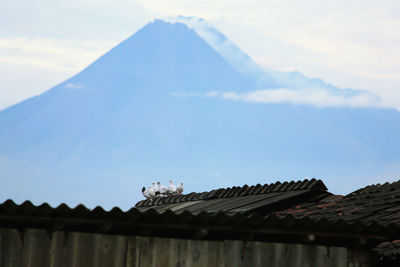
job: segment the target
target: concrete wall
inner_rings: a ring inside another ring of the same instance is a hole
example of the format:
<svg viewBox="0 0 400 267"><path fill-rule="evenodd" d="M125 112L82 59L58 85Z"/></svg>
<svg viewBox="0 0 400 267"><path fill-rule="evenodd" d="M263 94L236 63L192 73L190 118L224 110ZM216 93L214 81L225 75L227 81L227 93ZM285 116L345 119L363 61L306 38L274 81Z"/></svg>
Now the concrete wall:
<svg viewBox="0 0 400 267"><path fill-rule="evenodd" d="M228 267L243 266L289 266L293 267L320 266L332 267L351 266L367 266L358 264L348 264L348 252L346 248L290 244L234 241L210 241L120 236L99 234L54 232L50 234L44 230L30 229L20 232L14 229L8 229L0 228L0 267L93 267L120 267L143 266L167 267L202 266L206 267L213 266L224 266Z"/></svg>

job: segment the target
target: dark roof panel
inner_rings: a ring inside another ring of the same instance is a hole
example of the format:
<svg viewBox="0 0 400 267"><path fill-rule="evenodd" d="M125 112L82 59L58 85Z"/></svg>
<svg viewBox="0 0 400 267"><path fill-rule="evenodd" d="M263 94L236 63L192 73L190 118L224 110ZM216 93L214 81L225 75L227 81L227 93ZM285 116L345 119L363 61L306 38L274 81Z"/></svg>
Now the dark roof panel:
<svg viewBox="0 0 400 267"><path fill-rule="evenodd" d="M253 201L244 205L240 205L240 206L230 210L230 212L238 213L258 210L262 208L265 209L269 208L271 210L278 208L273 206L275 205L279 206L279 202L288 201L292 198L296 196L303 195L309 191L304 190L304 191L282 192L277 193L273 193L262 195L264 197L256 201Z"/></svg>
<svg viewBox="0 0 400 267"><path fill-rule="evenodd" d="M252 212L267 207L271 209L273 205L279 206L277 202L288 204L292 204L297 203L295 197L301 195L307 196L305 200L325 192L327 187L319 180L313 179L301 181L280 183L280 182L267 185L258 184L254 186L245 185L241 187L237 186L219 189L201 193L192 193L179 197L175 196L169 197L160 197L152 201L147 200L138 202L135 206L142 211L146 210L150 207L160 212L165 212L170 208L165 204L180 203L185 203L193 201L203 200L207 203L192 205L184 205L178 208L179 211L188 210L192 212L198 213L202 211L216 213L221 211L230 213L245 212ZM219 199L221 201L213 201Z"/></svg>
<svg viewBox="0 0 400 267"><path fill-rule="evenodd" d="M162 198L160 197L155 199L154 201L146 200L139 201L136 205L137 208L148 206L156 206L161 204L183 202L197 200L201 199L206 200L217 198L230 198L239 196L254 195L264 194L272 192L284 192L288 191L299 190L326 191L327 189L321 180L313 179L309 180L305 180L296 182L292 181L289 183L285 181L282 185L280 182L269 184L262 185L258 184L254 186L250 186L246 185L240 187L236 186L227 188L222 188L210 191L211 192L194 193L194 192L177 197L175 196Z"/></svg>

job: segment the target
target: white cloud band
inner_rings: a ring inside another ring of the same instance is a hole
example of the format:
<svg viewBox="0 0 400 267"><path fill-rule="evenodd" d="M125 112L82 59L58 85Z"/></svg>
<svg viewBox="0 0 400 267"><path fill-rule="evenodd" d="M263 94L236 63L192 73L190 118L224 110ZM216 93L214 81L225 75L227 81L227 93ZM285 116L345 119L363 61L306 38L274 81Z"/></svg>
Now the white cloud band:
<svg viewBox="0 0 400 267"><path fill-rule="evenodd" d="M242 93L234 92L225 92L211 91L201 95L197 94L183 93L173 93L173 95L183 97L209 97L243 102L272 104L285 103L299 105L304 105L313 106L321 108L334 107L350 107L354 108L359 107L383 107L380 98L371 93L362 91L349 94L346 91L340 92L321 89L294 89L281 88L277 89L267 89L251 91Z"/></svg>

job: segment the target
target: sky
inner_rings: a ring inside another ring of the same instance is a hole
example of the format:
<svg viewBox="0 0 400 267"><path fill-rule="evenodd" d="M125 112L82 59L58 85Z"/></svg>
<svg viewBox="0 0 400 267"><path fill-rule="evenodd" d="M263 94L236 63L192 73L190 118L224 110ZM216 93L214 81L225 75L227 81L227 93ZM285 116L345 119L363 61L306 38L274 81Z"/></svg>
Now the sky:
<svg viewBox="0 0 400 267"><path fill-rule="evenodd" d="M251 0L247 1L183 0L162 1L158 0L135 1L129 0L79 0L61 1L35 0L0 1L0 110L27 98L41 93L74 75L110 49L155 18L164 18L180 15L202 17L224 34L261 66L270 69L289 71L299 71L309 77L319 78L338 87L369 90L382 98L383 105L400 109L400 26L400 1L346 1L342 0L330 1L313 1L309 0L293 1L267 1ZM254 95L247 96L230 95L236 99L254 99ZM263 100L272 98L263 94Z"/></svg>

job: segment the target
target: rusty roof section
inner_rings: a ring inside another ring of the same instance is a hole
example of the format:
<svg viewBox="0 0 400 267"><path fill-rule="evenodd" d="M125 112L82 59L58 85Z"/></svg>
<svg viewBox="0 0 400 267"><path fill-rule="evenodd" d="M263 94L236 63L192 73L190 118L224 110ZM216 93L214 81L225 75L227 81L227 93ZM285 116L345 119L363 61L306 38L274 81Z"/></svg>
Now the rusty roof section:
<svg viewBox="0 0 400 267"><path fill-rule="evenodd" d="M289 208L274 212L279 218L285 218L288 214L296 218L309 218L314 220L325 219L332 221L338 220L342 220L347 223L360 223L368 225L378 222L382 225L394 225L398 230L400 227L400 181L390 183L370 185L355 191L345 196L335 195L328 196L317 201L310 201L305 203L293 205ZM400 241L396 240L388 240L377 247L376 250L384 259L400 259ZM399 238L399 235L393 234L393 238Z"/></svg>
<svg viewBox="0 0 400 267"><path fill-rule="evenodd" d="M400 256L400 240L394 240L390 242L384 242L380 244L374 249L380 256L380 260L387 260L391 261L395 260L399 260Z"/></svg>
<svg viewBox="0 0 400 267"><path fill-rule="evenodd" d="M283 217L289 214L299 218L306 217L317 219L324 218L329 220L340 218L350 223L359 221L367 224L378 221L383 224L395 224L400 227L400 180L399 182L372 185L365 187L345 196L332 195L317 201L312 201L293 206L279 211L275 214Z"/></svg>
<svg viewBox="0 0 400 267"><path fill-rule="evenodd" d="M193 192L188 194L166 197L157 198L153 201L149 200L144 200L140 201L135 205L137 208L155 206L166 204L171 204L185 202L204 200L221 199L249 196L252 195L259 195L303 190L308 191L315 191L322 192L327 191L327 188L322 181L314 178L310 180L306 179L302 181L279 182L263 185L259 184L251 186L247 185L216 189L208 192L197 193Z"/></svg>

